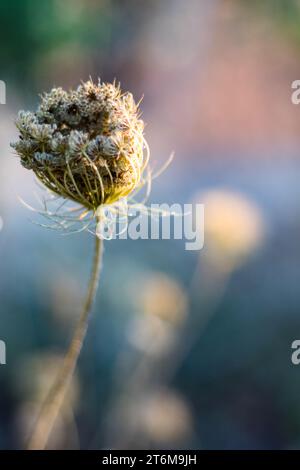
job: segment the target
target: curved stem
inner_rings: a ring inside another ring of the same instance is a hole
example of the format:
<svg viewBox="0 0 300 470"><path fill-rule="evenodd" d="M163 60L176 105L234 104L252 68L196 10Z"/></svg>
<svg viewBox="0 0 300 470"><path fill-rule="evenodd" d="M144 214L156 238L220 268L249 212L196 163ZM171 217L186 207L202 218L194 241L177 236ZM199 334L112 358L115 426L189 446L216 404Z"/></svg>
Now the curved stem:
<svg viewBox="0 0 300 470"><path fill-rule="evenodd" d="M28 450L43 450L46 446L52 430L59 413L68 389L81 350L88 326L88 320L95 297L99 280L103 248L101 239L95 236L95 247L93 267L85 303L77 324L71 343L64 359L63 364L54 383L47 396L39 415L28 445Z"/></svg>

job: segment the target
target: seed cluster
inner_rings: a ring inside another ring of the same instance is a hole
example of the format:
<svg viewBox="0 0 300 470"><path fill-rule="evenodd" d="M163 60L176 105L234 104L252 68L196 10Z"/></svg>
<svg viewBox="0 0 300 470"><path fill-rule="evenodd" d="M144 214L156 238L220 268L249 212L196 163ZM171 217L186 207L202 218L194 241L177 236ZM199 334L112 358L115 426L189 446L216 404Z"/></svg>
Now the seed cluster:
<svg viewBox="0 0 300 470"><path fill-rule="evenodd" d="M61 88L55 88L41 96L41 101L36 112L20 111L16 123L20 134L18 142L11 144L19 156L24 167L34 172L38 178L46 187L60 196L74 200L89 209L96 210L100 205L112 203L128 194L139 185L146 162L144 156L145 142L143 134L144 124L139 117L139 111L131 93L122 93L119 86L114 84L88 81L83 83L75 90L66 91Z"/></svg>

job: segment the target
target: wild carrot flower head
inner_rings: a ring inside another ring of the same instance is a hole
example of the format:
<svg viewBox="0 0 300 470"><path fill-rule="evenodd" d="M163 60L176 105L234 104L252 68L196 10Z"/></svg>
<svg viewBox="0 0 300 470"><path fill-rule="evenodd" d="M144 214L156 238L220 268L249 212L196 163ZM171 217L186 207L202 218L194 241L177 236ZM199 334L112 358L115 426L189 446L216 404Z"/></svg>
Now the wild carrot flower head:
<svg viewBox="0 0 300 470"><path fill-rule="evenodd" d="M55 88L41 96L41 101L35 113L20 111L16 123L20 134L18 142L11 144L19 156L24 167L34 172L39 180L52 192L64 198L73 200L88 210L96 211L99 206L113 203L126 196L139 186L143 171L147 163L144 153L145 143L143 134L144 124L139 117L138 106L130 93L122 93L119 86L113 84L89 81L81 84L76 90L65 91L61 88Z"/></svg>

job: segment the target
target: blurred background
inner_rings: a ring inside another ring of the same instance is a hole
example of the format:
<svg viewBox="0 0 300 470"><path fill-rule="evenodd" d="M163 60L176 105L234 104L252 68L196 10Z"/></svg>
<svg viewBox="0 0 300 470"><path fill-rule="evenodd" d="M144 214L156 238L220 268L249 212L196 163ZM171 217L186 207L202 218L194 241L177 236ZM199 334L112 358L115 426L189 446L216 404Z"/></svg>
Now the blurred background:
<svg viewBox="0 0 300 470"><path fill-rule="evenodd" d="M153 186L150 202L185 203L205 203L205 248L200 251L186 251L184 241L113 241L106 243L103 273L91 324L68 398L48 446L60 449L277 449L300 448L300 368L291 363L291 342L300 338L300 166L299 162L300 108L291 102L291 82L300 78L300 0L143 0L7 0L0 3L0 77L7 85L7 105L0 105L0 214L3 224L0 235L0 338L7 343L7 365L0 365L0 449L23 448L34 419L69 342L87 285L93 249L93 237L87 233L64 237L30 223L36 217L19 203L18 195L30 203L37 188L32 174L21 167L8 144L18 136L13 122L19 109L35 109L39 94L55 86L72 87L89 78L120 81L123 89L132 91L137 100L144 94L142 108L151 155L151 167L158 168L175 150L175 160Z"/></svg>

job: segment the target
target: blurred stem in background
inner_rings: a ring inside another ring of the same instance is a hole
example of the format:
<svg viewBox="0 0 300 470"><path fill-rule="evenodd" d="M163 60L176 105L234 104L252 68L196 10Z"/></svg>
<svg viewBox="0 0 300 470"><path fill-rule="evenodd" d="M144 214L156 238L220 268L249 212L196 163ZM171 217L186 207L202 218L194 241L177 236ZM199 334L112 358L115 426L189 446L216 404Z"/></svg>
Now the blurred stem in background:
<svg viewBox="0 0 300 470"><path fill-rule="evenodd" d="M192 413L179 396L174 397L172 389L176 375L202 337L205 329L214 315L218 312L232 277L260 247L264 241L266 230L265 219L258 205L245 195L225 188L219 188L195 195L194 204L201 202L205 205L205 250L199 255L196 269L191 280L189 292L185 291L169 277L156 273L152 281L148 280L137 290L142 293L138 300L140 314L137 320L133 320L130 325L128 339L131 348L124 361L124 351L120 356L115 386L118 391L118 397L105 420L108 425L104 428L105 448L116 448L127 449L139 443L140 448L151 448L157 445L167 448L184 447L193 437L194 433ZM96 447L102 430L94 438L91 448ZM194 315L187 315L192 311L198 312Z"/></svg>
<svg viewBox="0 0 300 470"><path fill-rule="evenodd" d="M42 407L28 445L28 450L42 450L46 448L48 440L65 398L74 371L76 367L77 361L86 335L89 318L96 294L99 280L103 250L103 242L97 237L95 237L95 246L93 268L86 299L82 312L80 316L69 348L64 360L63 364L53 385L48 394Z"/></svg>

